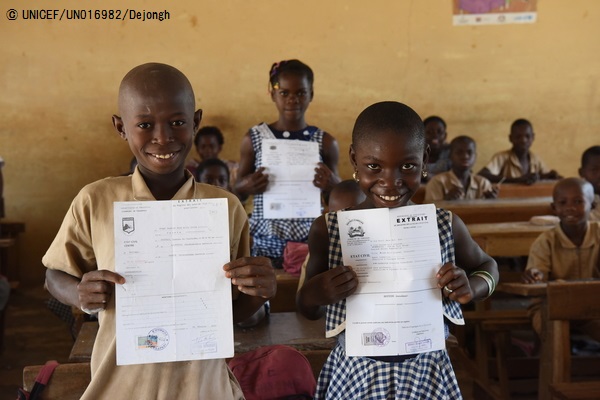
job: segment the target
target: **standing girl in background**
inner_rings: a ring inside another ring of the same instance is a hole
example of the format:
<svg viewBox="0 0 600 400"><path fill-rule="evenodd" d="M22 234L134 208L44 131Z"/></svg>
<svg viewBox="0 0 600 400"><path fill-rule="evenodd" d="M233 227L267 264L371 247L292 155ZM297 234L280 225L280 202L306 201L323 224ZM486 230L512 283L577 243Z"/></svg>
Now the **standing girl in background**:
<svg viewBox="0 0 600 400"><path fill-rule="evenodd" d="M461 399L461 393L447 351L442 350L399 356L373 357L354 357L345 355L346 298L355 292L359 284L358 278L352 267L343 265L337 212L331 212L316 219L311 228L309 238L310 259L307 267L306 281L296 297L299 311L312 320L326 314L326 336L338 338L336 346L327 359L319 378L315 399ZM420 184L421 177L428 158L423 123L418 115L406 105L394 102L382 102L370 106L360 114L353 129L350 156L355 171L354 177L367 197L364 202L350 209L393 208L407 205ZM436 274L437 285L442 292L446 337L448 336L448 321L460 324L464 323L459 305L488 297L493 291L498 280L497 264L472 239L465 225L459 217L439 208L437 217L442 265Z"/></svg>
<svg viewBox="0 0 600 400"><path fill-rule="evenodd" d="M240 163L235 191L242 200L254 194L254 209L250 218L250 230L253 241L252 255L266 256L272 259L274 266L281 268L283 251L287 241L306 242L313 218L285 219L263 219L263 194L268 187L269 179L261 163L262 139L300 140L318 142L321 161L315 169L313 184L320 189L325 199L333 186L340 181L337 169L339 154L337 142L331 135L316 127L308 124L305 119L305 113L313 97L313 86L314 76L310 67L298 60L285 60L273 64L269 73L269 92L279 114L278 119L270 124L262 123L252 127L242 140Z"/></svg>

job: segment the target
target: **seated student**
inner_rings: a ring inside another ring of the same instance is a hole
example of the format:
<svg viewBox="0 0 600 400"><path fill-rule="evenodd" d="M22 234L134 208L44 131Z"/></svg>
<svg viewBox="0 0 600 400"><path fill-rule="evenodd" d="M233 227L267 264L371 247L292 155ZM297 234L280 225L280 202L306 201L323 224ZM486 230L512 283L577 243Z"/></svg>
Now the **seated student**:
<svg viewBox="0 0 600 400"><path fill-rule="evenodd" d="M478 174L483 176L495 184L501 181L509 183L517 183L532 184L541 179L561 179L560 175L554 170L549 170L539 157L530 151L534 138L534 133L532 125L528 120L522 119L518 119L512 123L509 139L512 144L512 148L495 154L490 161Z"/></svg>
<svg viewBox="0 0 600 400"><path fill-rule="evenodd" d="M216 157L211 159L207 159L198 164L195 177L198 182L212 185L223 188L228 191L231 191L230 182L230 172L226 163Z"/></svg>
<svg viewBox="0 0 600 400"><path fill-rule="evenodd" d="M595 195L594 200L597 206L590 212L590 219L593 221L600 221L600 146L593 146L585 150L582 155L581 166L578 172L580 176L592 184Z"/></svg>
<svg viewBox="0 0 600 400"><path fill-rule="evenodd" d="M437 116L431 116L424 119L424 121L426 142L430 149L429 159L424 173L422 177L422 182L426 182L435 175L450 170L450 160L449 156L450 152L450 148L446 140L447 136L446 125L445 121L441 118Z"/></svg>
<svg viewBox="0 0 600 400"><path fill-rule="evenodd" d="M332 212L346 209L361 203L367 198L356 181L352 179L345 180L335 185L332 189L329 195L327 204L328 212ZM301 267L301 274L299 279L298 290L301 288L305 279L306 269L310 255L308 253Z"/></svg>
<svg viewBox="0 0 600 400"><path fill-rule="evenodd" d="M257 311L276 292L276 280L268 258L249 257L249 235L247 217L237 197L219 188L197 183L185 167L185 159L192 146L194 133L201 119L202 110L195 111L195 96L190 83L182 72L166 64L150 63L133 68L123 79L119 89L119 116L113 115L113 123L118 133L127 143L139 162L133 175L102 179L84 187L73 201L56 237L42 260L47 269L46 280L49 292L60 301L88 312L99 310L99 330L94 344L91 362L91 381L81 399L243 399L243 393L223 359L116 366L116 321L114 285L125 283L125 278L114 272L113 201L169 200L223 198L228 200L231 261L223 267L225 276L232 279L233 322L243 321Z"/></svg>
<svg viewBox="0 0 600 400"><path fill-rule="evenodd" d="M569 280L593 278L599 278L600 223L589 221L590 210L595 208L593 186L588 182L579 178L566 178L557 182L554 188L552 208L560 219L560 223L554 228L541 234L531 246L527 265L522 278L524 283L533 283L554 280ZM600 320L581 322L575 326L594 339L600 341ZM541 315L540 302L535 301L530 308L530 313L533 327L537 334L541 334Z"/></svg>
<svg viewBox="0 0 600 400"><path fill-rule="evenodd" d="M426 185L424 201L429 203L442 200L472 199L487 198L496 198L498 192L497 187L493 187L492 183L484 177L472 174L471 170L476 160L476 145L474 140L467 136L458 136L451 141L450 146L450 158L452 166L451 170L435 175Z"/></svg>
<svg viewBox="0 0 600 400"><path fill-rule="evenodd" d="M194 138L194 142L195 148L200 160L195 159L190 162L186 167L193 175L197 176L196 169L200 163L209 159L219 159L219 155L223 148L224 142L224 138L223 134L219 128L214 126L206 126L199 129ZM237 178L238 163L231 160L223 160L229 170L230 181L229 182L230 187L234 187L236 176Z"/></svg>

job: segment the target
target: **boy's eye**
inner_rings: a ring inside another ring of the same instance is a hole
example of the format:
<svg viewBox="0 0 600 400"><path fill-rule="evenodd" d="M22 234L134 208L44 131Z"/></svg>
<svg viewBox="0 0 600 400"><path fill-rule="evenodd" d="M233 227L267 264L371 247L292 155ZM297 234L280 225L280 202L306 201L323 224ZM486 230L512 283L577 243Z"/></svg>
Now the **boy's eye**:
<svg viewBox="0 0 600 400"><path fill-rule="evenodd" d="M174 121L170 124L173 126L183 126L185 123L185 121L179 120L175 121Z"/></svg>
<svg viewBox="0 0 600 400"><path fill-rule="evenodd" d="M138 127L142 129L147 129L151 127L150 123L142 122L144 123L141 123L137 124Z"/></svg>

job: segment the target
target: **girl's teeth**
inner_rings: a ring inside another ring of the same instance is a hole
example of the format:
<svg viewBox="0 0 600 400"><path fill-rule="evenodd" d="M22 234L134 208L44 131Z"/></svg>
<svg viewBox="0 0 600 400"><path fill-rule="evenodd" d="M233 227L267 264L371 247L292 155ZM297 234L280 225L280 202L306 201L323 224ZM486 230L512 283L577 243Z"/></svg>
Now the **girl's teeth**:
<svg viewBox="0 0 600 400"><path fill-rule="evenodd" d="M398 199L399 199L400 196L384 196L382 195L379 197L386 201L394 201Z"/></svg>
<svg viewBox="0 0 600 400"><path fill-rule="evenodd" d="M175 153L171 153L167 154L154 154L153 156L157 158L164 159L168 159L173 157Z"/></svg>

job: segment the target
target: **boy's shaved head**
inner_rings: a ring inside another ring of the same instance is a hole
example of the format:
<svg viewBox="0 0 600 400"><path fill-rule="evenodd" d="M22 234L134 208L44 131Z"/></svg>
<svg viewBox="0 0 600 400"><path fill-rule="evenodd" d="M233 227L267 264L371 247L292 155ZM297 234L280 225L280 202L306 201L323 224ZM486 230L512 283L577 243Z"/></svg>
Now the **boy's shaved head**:
<svg viewBox="0 0 600 400"><path fill-rule="evenodd" d="M132 100L132 96L138 96L146 97L151 96L155 98L165 96L171 96L175 94L187 96L192 113L195 108L195 96L191 84L185 75L177 69L169 65L158 63L147 63L134 68L126 74L121 83L119 90L119 110L122 111L124 105L128 103Z"/></svg>
<svg viewBox="0 0 600 400"><path fill-rule="evenodd" d="M409 136L418 145L425 148L425 140L424 125L419 115L413 109L406 105L398 102L389 101L376 103L368 107L357 117L352 134L352 142L356 144L369 139L370 134L384 131L388 131Z"/></svg>
<svg viewBox="0 0 600 400"><path fill-rule="evenodd" d="M575 177L565 178L558 181L555 185L553 189L553 198L556 199L561 191L567 188L574 187L580 188L586 199L591 203L594 201L594 188L589 182L584 179Z"/></svg>

